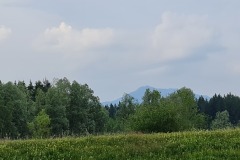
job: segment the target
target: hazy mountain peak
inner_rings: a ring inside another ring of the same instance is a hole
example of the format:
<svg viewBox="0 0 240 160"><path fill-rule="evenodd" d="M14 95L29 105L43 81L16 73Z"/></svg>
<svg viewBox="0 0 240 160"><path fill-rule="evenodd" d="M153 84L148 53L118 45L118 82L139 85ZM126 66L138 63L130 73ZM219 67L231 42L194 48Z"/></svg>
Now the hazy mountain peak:
<svg viewBox="0 0 240 160"><path fill-rule="evenodd" d="M160 92L161 96L166 97L173 93L177 91L179 89L173 88L169 88L165 89L157 88L147 85L145 86L139 87L139 88L132 92L128 93L129 94L137 100L137 102L141 103L142 102L142 98L146 90L146 89L150 89L151 91L154 90L158 90ZM116 104L117 104L121 101L122 97L119 98L112 101L102 102L103 105ZM201 96L199 94L195 94L195 97L198 98ZM203 97L209 99L209 97L204 95Z"/></svg>
<svg viewBox="0 0 240 160"><path fill-rule="evenodd" d="M146 90L146 89L150 89L151 91L154 90L158 90L161 94L164 98L165 97L172 93L176 91L178 89L171 89L173 88L167 89L161 89L157 88L147 85L145 86L139 87L139 88L132 92L128 93L129 94L137 100L137 102L141 103L142 102L142 98ZM122 97L119 98L112 101L104 102L101 104L106 105L113 103L111 104L117 104L121 101Z"/></svg>

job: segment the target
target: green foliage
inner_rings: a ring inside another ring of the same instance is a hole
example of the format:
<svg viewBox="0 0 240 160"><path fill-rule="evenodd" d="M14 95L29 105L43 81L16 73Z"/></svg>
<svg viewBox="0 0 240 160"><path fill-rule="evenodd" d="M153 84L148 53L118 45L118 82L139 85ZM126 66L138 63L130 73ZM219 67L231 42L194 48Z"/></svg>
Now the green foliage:
<svg viewBox="0 0 240 160"><path fill-rule="evenodd" d="M46 113L44 109L43 110L42 109L34 119L33 122L28 123L28 127L34 138L46 138L50 136L50 123L51 119L49 117Z"/></svg>
<svg viewBox="0 0 240 160"><path fill-rule="evenodd" d="M46 105L45 107L46 103L46 93L44 93L41 89L37 89L35 99L36 99L35 102L35 115L41 111L42 109L46 109Z"/></svg>
<svg viewBox="0 0 240 160"><path fill-rule="evenodd" d="M132 96L125 94L119 104L102 107L99 98L95 96L93 90L86 84L80 84L75 81L71 82L66 78L61 79L54 79L52 84L47 80L32 82L27 86L24 81L15 81L15 83L9 82L5 84L0 81L0 138L9 138L13 139L30 137L34 133L34 137L40 137L36 130L36 118L43 109L50 120L48 135L58 137L69 135L81 135L96 134L108 132L112 133L117 132L139 131L142 132L170 132L206 128L223 128L217 126L226 125L221 123L226 120L219 120L217 112L221 112L225 110L229 113L229 120L227 124L236 126L240 119L240 98L229 93L224 97L215 94L209 101L201 97L197 101L193 92L187 88L182 88L167 97L161 97L161 94L156 90L147 89L143 97L143 104L138 104Z"/></svg>
<svg viewBox="0 0 240 160"><path fill-rule="evenodd" d="M210 121L211 119L212 121L215 117L217 112L221 112L225 110L227 110L229 114L229 118L231 123L234 125L235 125L239 122L240 118L240 97L238 96L233 95L230 93L224 96L223 96L215 94L209 101L205 100L204 101L201 97L198 101L200 111L204 113L210 117ZM210 125L211 121L209 123Z"/></svg>
<svg viewBox="0 0 240 160"><path fill-rule="evenodd" d="M159 104L159 106L142 106L137 110L136 114L132 117L131 121L131 125L133 129L133 130L138 131L150 133L153 132L170 132L179 131L181 128L181 124L179 120L181 120L178 114L178 109L173 106L166 106L163 104Z"/></svg>
<svg viewBox="0 0 240 160"><path fill-rule="evenodd" d="M93 95L94 92L86 84L84 85L79 84L75 81L71 84L66 77L62 79L55 79L53 85L49 83L49 81L45 79L43 82L37 81L34 86L31 80L29 86L26 86L25 81L20 81L13 83L9 82L5 84L0 82L0 138L10 138L14 139L19 138L26 138L32 135L35 137L39 137L51 134L53 136L61 136L71 134L77 135L101 133L105 131L107 120L108 122L108 115L99 102L99 98ZM37 115L41 113L43 109L49 117L50 121L49 127L51 128L50 132L42 133L42 131L37 129L43 115Z"/></svg>
<svg viewBox="0 0 240 160"><path fill-rule="evenodd" d="M179 110L179 113L181 116L180 120L182 121L181 124L182 122L181 126L182 130L186 130L196 128L205 128L206 126L206 117L202 114L199 113L197 103L193 92L191 89L183 87L176 92L172 94L168 97L168 101L169 100L176 105Z"/></svg>
<svg viewBox="0 0 240 160"><path fill-rule="evenodd" d="M23 91L18 87L10 82L0 86L0 133L0 137L12 137L16 138L21 137L25 137L27 133L27 119L28 115L27 108L27 98Z"/></svg>
<svg viewBox="0 0 240 160"><path fill-rule="evenodd" d="M71 134L77 135L82 134L86 134L98 132L103 132L104 130L105 120L105 115L102 111L100 101L99 103L99 98L93 95L94 92L85 84L86 85L81 85L74 81L71 86L70 89L69 99L69 103L66 109L67 115L67 117L69 121L69 129Z"/></svg>
<svg viewBox="0 0 240 160"><path fill-rule="evenodd" d="M67 78L62 78L64 79L54 79L54 81L55 81L53 86L57 89L60 94L59 97L60 95L59 100L60 98L64 106L66 106L69 104L70 98L69 96L70 92L71 84Z"/></svg>
<svg viewBox="0 0 240 160"><path fill-rule="evenodd" d="M221 112L217 112L215 119L213 120L211 125L211 129L218 129L231 128L232 126L232 125L229 119L229 115L228 111L224 110L226 111Z"/></svg>
<svg viewBox="0 0 240 160"><path fill-rule="evenodd" d="M106 125L109 119L109 117L107 111L99 105L98 108L100 110L96 110L92 113L94 113L93 115L93 119L95 123L95 133L102 133L106 131Z"/></svg>
<svg viewBox="0 0 240 160"><path fill-rule="evenodd" d="M68 120L66 116L66 103L65 105L62 97L63 97L62 93L58 91L60 90L54 87L49 89L46 95L46 111L49 116L51 120L51 134L53 135L62 136L64 133L68 128Z"/></svg>
<svg viewBox="0 0 240 160"><path fill-rule="evenodd" d="M187 159L196 160L202 159L207 160L224 159L228 160L235 159L240 159L240 152L239 154L240 147L239 143L240 139L240 129L235 130L207 131L173 133L155 134L139 134L96 136L91 136L79 138L70 138L38 140L28 140L6 141L0 141L0 151L1 159L56 159L97 159L101 160L112 159L120 159L118 160L127 159L131 160L142 159L164 160L169 159Z"/></svg>
<svg viewBox="0 0 240 160"><path fill-rule="evenodd" d="M122 128L119 124L119 121L115 120L117 119L109 118L106 124L105 131L105 132L110 133L115 133L122 130Z"/></svg>
<svg viewBox="0 0 240 160"><path fill-rule="evenodd" d="M150 89L146 89L145 93L142 99L143 99L143 100L142 104L145 105L152 105L157 106L160 102L161 98L161 94L156 90L150 91Z"/></svg>
<svg viewBox="0 0 240 160"><path fill-rule="evenodd" d="M131 123L132 128L136 131L147 132L170 132L186 130L190 130L194 128L205 128L205 118L202 114L198 114L196 101L194 99L194 95L191 89L183 88L172 94L166 98L156 98L159 100L154 103L149 103L153 101L147 101L143 102L143 105L138 108L136 114L132 116ZM151 95L151 92L147 90L144 97L145 100L148 99L147 96ZM154 94L157 95L159 94Z"/></svg>
<svg viewBox="0 0 240 160"><path fill-rule="evenodd" d="M119 129L118 131L126 131L130 130L130 125L129 118L133 115L134 115L136 110L137 104L134 98L128 94L124 94L122 99L119 103L119 107L116 113L116 123L115 127Z"/></svg>
<svg viewBox="0 0 240 160"><path fill-rule="evenodd" d="M115 106L111 104L108 110L109 112L109 117L115 119L116 118L116 114L117 108L115 103Z"/></svg>
<svg viewBox="0 0 240 160"><path fill-rule="evenodd" d="M119 106L119 110L117 112L117 117L126 120L124 119L128 119L129 116L135 113L135 111L137 103L136 103L134 98L128 94L124 94L122 100L120 102Z"/></svg>
<svg viewBox="0 0 240 160"><path fill-rule="evenodd" d="M224 101L225 107L224 105L225 111L226 109L229 113L229 118L231 123L233 124L237 124L239 122L240 118L240 97L232 95L233 94L226 94L228 95L224 96Z"/></svg>

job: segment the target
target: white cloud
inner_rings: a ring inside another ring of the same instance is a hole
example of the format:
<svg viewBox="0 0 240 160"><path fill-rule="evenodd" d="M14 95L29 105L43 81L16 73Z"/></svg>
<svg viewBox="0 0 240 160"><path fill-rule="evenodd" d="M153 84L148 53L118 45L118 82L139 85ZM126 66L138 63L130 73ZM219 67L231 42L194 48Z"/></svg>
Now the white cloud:
<svg viewBox="0 0 240 160"><path fill-rule="evenodd" d="M160 24L156 27L154 32L152 36L152 40L153 54L149 58L156 59L159 61L168 61L181 59L192 55L198 50L207 46L210 42L213 36L212 30L208 27L207 22L207 17L205 16L185 15L181 15L167 12L162 15L162 20Z"/></svg>
<svg viewBox="0 0 240 160"><path fill-rule="evenodd" d="M4 26L1 26L0 24L0 42L4 40L9 37L12 32L11 29Z"/></svg>
<svg viewBox="0 0 240 160"><path fill-rule="evenodd" d="M48 50L57 51L64 51L73 52L86 51L98 49L105 47L111 44L114 36L114 32L113 30L109 28L101 29L97 29L85 28L81 30L76 30L72 28L73 27L63 22L57 27L54 27L46 29L41 38L41 46L39 47L42 47Z"/></svg>

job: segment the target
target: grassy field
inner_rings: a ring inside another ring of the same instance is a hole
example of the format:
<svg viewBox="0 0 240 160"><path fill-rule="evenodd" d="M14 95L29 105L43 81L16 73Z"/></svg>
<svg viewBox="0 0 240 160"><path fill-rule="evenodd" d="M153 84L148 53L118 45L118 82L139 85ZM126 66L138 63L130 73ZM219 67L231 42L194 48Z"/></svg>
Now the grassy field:
<svg viewBox="0 0 240 160"><path fill-rule="evenodd" d="M192 160L197 159L201 159L205 160L210 159L212 160L217 159L233 159L240 160L240 129L235 129L233 130L205 131L198 131L175 133L153 134L137 134L93 136L78 138L47 139L35 140L16 140L12 141L8 140L0 140L0 159L7 159L5 160L15 159L19 160L24 159L66 159L66 160L73 159L100 159L104 160L119 159L123 160L130 159L161 159L165 160L170 159L181 159L185 160L190 159Z"/></svg>

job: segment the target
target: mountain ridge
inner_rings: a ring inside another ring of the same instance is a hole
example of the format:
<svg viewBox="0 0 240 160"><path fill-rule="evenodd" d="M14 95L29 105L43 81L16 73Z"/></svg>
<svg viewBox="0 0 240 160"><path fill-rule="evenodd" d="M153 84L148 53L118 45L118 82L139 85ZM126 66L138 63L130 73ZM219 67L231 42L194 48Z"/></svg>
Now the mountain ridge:
<svg viewBox="0 0 240 160"><path fill-rule="evenodd" d="M129 93L127 93L136 99L138 103L141 103L142 102L142 98L146 90L146 89L150 89L151 91L154 90L158 90L161 94L161 96L166 97L171 94L177 91L179 89L175 88L167 88L165 89L161 88L157 88L147 85L145 86L139 87L139 88L134 91L133 91ZM116 99L112 101L110 101L102 102L102 105L118 104L121 101L122 97ZM202 95L194 93L195 94L195 98L200 98L198 97L202 96L206 99L210 99L210 97L206 95Z"/></svg>

